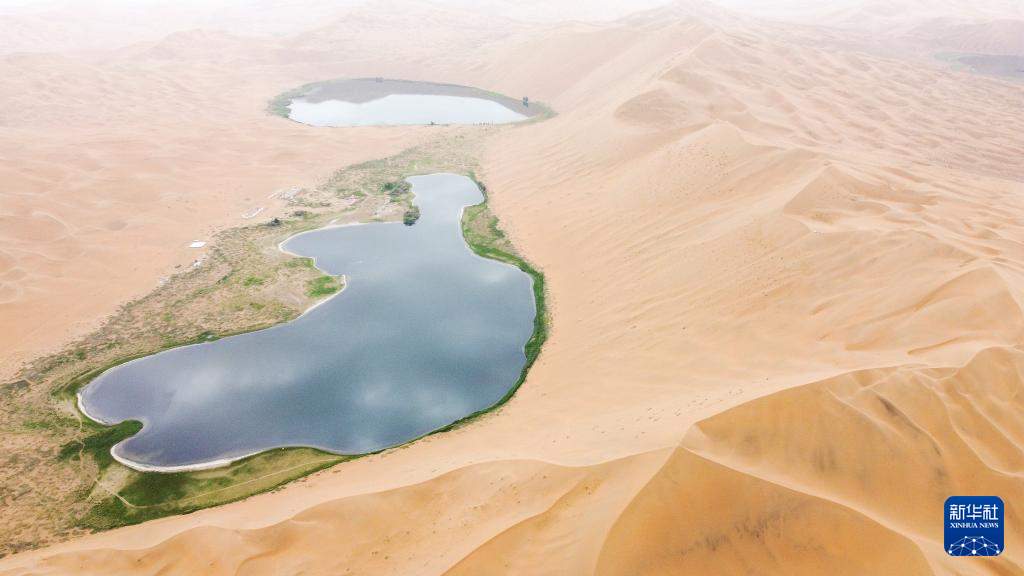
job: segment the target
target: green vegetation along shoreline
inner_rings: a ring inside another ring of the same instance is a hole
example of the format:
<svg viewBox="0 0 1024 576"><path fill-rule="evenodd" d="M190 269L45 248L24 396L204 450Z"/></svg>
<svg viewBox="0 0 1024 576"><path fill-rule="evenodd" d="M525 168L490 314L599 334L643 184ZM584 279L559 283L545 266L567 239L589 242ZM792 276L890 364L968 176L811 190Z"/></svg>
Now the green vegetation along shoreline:
<svg viewBox="0 0 1024 576"><path fill-rule="evenodd" d="M428 436L458 428L498 409L515 395L538 356L548 334L548 321L543 274L518 255L499 226L498 220L489 210L486 186L470 170L466 174L476 183L484 196L483 202L464 209L462 221L463 236L469 247L479 256L511 264L531 276L535 303L534 331L524 347L526 361L516 382L501 399L491 406L466 416L452 423L394 447L368 453L343 455L308 447L277 448L239 459L219 468L174 472L134 471L136 477L115 495L94 506L83 520L83 525L93 529L107 529L171 515L183 514L236 501L277 488L287 483L341 462L401 447ZM110 427L99 425L96 433L82 442L83 450L97 459L103 469L114 462L109 452L113 445L138 431L142 426L133 420ZM75 451L70 444L61 449L64 457ZM286 462L285 470L267 471L282 468L281 462ZM253 483L253 479L265 481Z"/></svg>
<svg viewBox="0 0 1024 576"><path fill-rule="evenodd" d="M150 294L125 306L100 329L58 354L37 360L23 372L23 380L0 387L0 425L33 442L42 458L10 460L10 464L32 489L5 512L19 517L55 518L58 523L36 537L0 543L0 555L35 547L85 531L103 530L225 504L269 491L323 469L359 456L339 455L311 448L279 448L246 457L219 468L174 472L139 472L115 461L109 448L138 431L142 424L131 420L109 427L81 415L77 405L77 392L98 375L115 366L171 348L202 343L287 322L342 284L326 281L310 259L285 254L278 249L280 242L298 233L344 222L402 221L413 202L404 177L445 171L474 176L476 148L487 134L503 128L477 127L451 130L433 142L390 157L339 170L327 183L294 196L291 213L264 223L228 230L215 236L203 265L182 270ZM532 277L536 304L535 330L524 351L528 359L517 381L497 404L430 433L453 429L499 408L520 387L548 332L542 275L517 254L488 209L485 186L477 181L486 200L464 210L462 227L466 242L476 254L515 265Z"/></svg>

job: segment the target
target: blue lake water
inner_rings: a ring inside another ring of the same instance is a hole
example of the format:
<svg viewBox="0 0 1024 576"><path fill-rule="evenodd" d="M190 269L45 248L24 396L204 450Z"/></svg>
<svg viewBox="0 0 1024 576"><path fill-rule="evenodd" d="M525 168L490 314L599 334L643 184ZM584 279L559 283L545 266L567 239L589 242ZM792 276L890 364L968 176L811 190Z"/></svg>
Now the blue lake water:
<svg viewBox="0 0 1024 576"><path fill-rule="evenodd" d="M429 94L392 94L376 99L359 103L333 99L313 102L301 98L293 99L289 105L289 118L298 122L315 126L421 125L436 124L501 124L521 121L527 117L494 101L475 97Z"/></svg>
<svg viewBox="0 0 1024 576"><path fill-rule="evenodd" d="M532 334L535 309L531 278L516 267L477 256L465 245L460 226L462 208L484 200L472 180L449 173L409 177L422 218L412 227L397 223L380 223L320 229L293 237L282 245L286 251L315 258L318 268L347 278L344 291L292 322L260 331L166 351L107 370L82 391L81 404L90 415L110 424L134 418L145 423L141 432L114 447L115 455L140 467L171 468L210 464L278 447L309 446L346 454L365 453L406 442L497 403L517 381L526 360L523 348Z"/></svg>

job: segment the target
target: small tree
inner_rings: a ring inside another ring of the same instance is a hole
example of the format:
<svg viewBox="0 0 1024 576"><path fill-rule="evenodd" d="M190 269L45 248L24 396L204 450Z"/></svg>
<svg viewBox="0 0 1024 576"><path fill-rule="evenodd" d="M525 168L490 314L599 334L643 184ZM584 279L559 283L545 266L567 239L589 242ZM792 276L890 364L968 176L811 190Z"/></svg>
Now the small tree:
<svg viewBox="0 0 1024 576"><path fill-rule="evenodd" d="M407 226L411 226L416 223L420 216L420 210L418 206L413 206L406 210L403 217L403 223Z"/></svg>

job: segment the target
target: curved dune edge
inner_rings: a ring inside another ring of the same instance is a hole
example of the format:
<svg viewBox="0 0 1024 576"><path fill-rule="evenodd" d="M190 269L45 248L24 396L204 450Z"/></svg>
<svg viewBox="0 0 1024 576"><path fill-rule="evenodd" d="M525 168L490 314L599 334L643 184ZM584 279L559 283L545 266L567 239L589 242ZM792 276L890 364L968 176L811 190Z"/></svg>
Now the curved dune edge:
<svg viewBox="0 0 1024 576"><path fill-rule="evenodd" d="M201 566L206 574L342 573L354 567L385 573L482 574L498 565L508 572L576 573L621 574L784 572L790 574L819 574L824 570L841 574L926 574L963 569L963 564L942 554L941 529L935 527L933 504L970 486L985 486L1011 500L1024 496L1024 487L1005 466L1020 457L1016 447L1024 438L1016 416L1024 407L1024 350L1001 347L984 349L963 366L944 368L898 367L856 371L755 399L693 425L679 445L582 467L532 460L509 459L466 465L424 481L385 490L323 499L258 528L219 527L215 511L161 521L167 533L132 543L123 529L14 558L3 574L113 574L186 573ZM986 564L1007 573L1024 570L1024 556L1014 538L1007 545L1008 554ZM406 521L398 526L379 518L401 513ZM332 555L313 553L324 542L331 542ZM904 490L892 491L887 486L903 484L908 477L915 481ZM874 542L873 555L860 554L864 541Z"/></svg>
<svg viewBox="0 0 1024 576"><path fill-rule="evenodd" d="M1024 433L1017 416L1024 402L1024 352L1015 348L988 348L962 366L939 369L899 367L852 372L752 401L695 425L670 463L622 514L602 554L599 573L663 573L667 570L700 573L742 573L753 571L794 574L930 574L936 572L970 573L970 567L944 555L941 530L942 503L949 494L994 492L1016 499L1024 495L1024 487L1006 467L1007 460L1017 460ZM1024 553L1011 551L1005 556L975 568L1009 573L1022 571ZM664 536L638 542L628 536L640 532ZM696 520L691 523L671 523L680 514ZM865 555L858 550L871 541L873 554ZM658 522L675 530L651 530Z"/></svg>

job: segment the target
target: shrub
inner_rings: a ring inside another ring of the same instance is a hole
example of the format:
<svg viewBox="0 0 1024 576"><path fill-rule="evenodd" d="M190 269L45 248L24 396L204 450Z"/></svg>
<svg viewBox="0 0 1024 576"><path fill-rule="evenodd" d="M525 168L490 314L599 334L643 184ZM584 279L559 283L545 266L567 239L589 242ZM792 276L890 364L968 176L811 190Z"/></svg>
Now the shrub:
<svg viewBox="0 0 1024 576"><path fill-rule="evenodd" d="M411 226L415 224L420 217L420 210L418 206L414 206L405 211L403 218L403 223L407 226Z"/></svg>
<svg viewBox="0 0 1024 576"><path fill-rule="evenodd" d="M400 198L411 190L411 185L407 182L401 179L400 181L388 182L382 185L382 191L388 194L392 200L396 200Z"/></svg>

